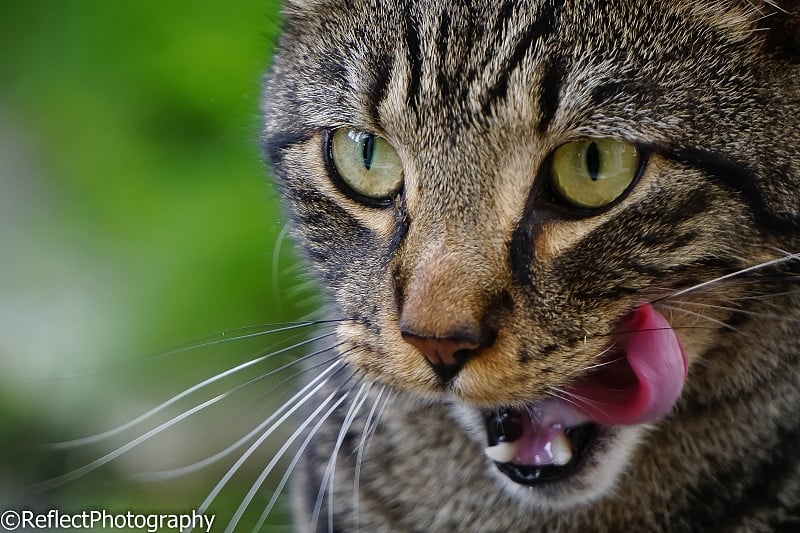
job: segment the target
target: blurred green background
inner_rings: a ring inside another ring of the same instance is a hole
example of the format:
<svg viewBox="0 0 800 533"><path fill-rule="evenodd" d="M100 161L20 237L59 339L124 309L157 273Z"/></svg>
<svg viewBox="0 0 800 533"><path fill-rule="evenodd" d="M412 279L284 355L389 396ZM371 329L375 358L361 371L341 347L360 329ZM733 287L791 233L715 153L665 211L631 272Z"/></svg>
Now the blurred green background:
<svg viewBox="0 0 800 533"><path fill-rule="evenodd" d="M209 340L231 339L238 328L298 320L314 310L314 299L283 235L283 215L258 149L260 84L280 29L277 0L130 2L99 0L32 2L0 1L0 502L3 508L19 505L41 508L188 511L197 507L238 456L231 456L210 467L176 479L140 480L140 474L171 469L211 456L243 435L290 394L291 384L274 389L264 381L235 394L89 474L43 490L35 484L71 472L176 415L269 369L263 365L204 390L140 425L95 445L62 449L42 445L92 435L124 423L192 385L261 354L297 342L306 331L261 336L153 358L157 354L215 332L228 332ZM226 522L283 437L279 434L252 458L213 504L218 524ZM279 475L260 490L244 521L252 529ZM289 523L285 508L273 513L268 531ZM282 364L304 352L297 350L279 358ZM269 329L265 326L243 330L252 333Z"/></svg>

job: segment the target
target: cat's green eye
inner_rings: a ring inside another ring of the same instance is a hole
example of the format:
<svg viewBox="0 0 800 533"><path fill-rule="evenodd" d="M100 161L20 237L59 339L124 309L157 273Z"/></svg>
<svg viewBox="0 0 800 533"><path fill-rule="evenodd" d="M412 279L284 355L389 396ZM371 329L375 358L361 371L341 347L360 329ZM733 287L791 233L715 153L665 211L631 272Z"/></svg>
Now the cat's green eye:
<svg viewBox="0 0 800 533"><path fill-rule="evenodd" d="M564 201L577 208L596 209L609 205L625 193L637 175L640 163L639 152L635 145L624 141L612 139L585 139L564 144L554 151L550 167L550 182L555 193Z"/></svg>
<svg viewBox="0 0 800 533"><path fill-rule="evenodd" d="M347 128L340 128L333 131L329 139L329 156L333 163L336 175L350 191L354 192L356 199L381 205L395 196L401 191L403 184L403 170L401 160L397 152L385 139L369 133Z"/></svg>

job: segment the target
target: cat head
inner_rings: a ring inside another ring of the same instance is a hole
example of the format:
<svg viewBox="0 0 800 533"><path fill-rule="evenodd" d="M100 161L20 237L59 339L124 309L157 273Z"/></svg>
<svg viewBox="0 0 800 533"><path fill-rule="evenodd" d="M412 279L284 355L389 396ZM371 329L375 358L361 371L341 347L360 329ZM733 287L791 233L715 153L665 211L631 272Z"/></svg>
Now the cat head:
<svg viewBox="0 0 800 533"><path fill-rule="evenodd" d="M625 418L614 410L608 421L588 404L578 409L592 421L624 426L653 421L670 410L679 396L711 394L735 385L758 361L742 361L728 374L693 370L712 346L738 346L743 340L730 334L734 317L719 303L758 294L765 286L718 283L694 289L699 285L799 249L800 197L795 185L800 174L797 3L580 1L481 2L382 2L317 0L288 4L283 37L266 85L264 148L291 213L292 226L327 293L338 330L341 358L361 376L426 399L453 401L483 415L559 401L593 400L592 386L655 387L659 412ZM640 340L632 331L667 330L670 353L642 356L647 367L668 359L670 368L655 368L656 378L642 377L629 345ZM633 443L636 428L622 428L614 435ZM597 367L625 367L599 378Z"/></svg>

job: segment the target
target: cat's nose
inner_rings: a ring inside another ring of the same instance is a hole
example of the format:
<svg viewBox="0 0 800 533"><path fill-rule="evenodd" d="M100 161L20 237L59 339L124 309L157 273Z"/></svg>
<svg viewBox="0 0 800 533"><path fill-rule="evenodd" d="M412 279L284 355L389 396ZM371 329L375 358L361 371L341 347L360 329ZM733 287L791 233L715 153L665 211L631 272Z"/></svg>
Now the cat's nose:
<svg viewBox="0 0 800 533"><path fill-rule="evenodd" d="M450 249L442 242L422 251L418 256L404 256L401 263L396 266L394 278L399 330L404 340L422 354L444 384L457 376L468 361L477 357L492 345L497 335L497 325L504 310L506 299L492 294L486 287L497 287L496 277L501 277L491 267L496 263L481 255L471 254L459 249Z"/></svg>
<svg viewBox="0 0 800 533"><path fill-rule="evenodd" d="M435 337L426 337L404 330L400 332L404 340L418 349L427 359L438 376L446 383L455 377L468 359L472 356L481 345L476 339L456 336L443 338Z"/></svg>

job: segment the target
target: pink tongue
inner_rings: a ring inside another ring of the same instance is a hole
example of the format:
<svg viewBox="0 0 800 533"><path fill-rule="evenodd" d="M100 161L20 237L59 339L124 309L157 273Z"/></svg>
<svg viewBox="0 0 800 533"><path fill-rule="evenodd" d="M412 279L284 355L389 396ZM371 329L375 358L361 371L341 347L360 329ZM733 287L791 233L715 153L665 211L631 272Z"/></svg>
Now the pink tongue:
<svg viewBox="0 0 800 533"><path fill-rule="evenodd" d="M609 364L606 371L583 383L579 383L571 390L573 398L579 398L580 409L593 421L605 425L631 425L649 422L664 416L672 410L681 392L688 370L685 352L679 340L665 318L650 305L644 305L632 312L618 327L617 343L625 352L629 368L619 373L619 365Z"/></svg>

